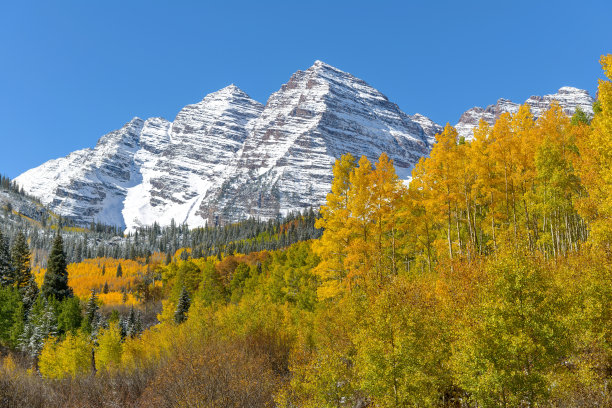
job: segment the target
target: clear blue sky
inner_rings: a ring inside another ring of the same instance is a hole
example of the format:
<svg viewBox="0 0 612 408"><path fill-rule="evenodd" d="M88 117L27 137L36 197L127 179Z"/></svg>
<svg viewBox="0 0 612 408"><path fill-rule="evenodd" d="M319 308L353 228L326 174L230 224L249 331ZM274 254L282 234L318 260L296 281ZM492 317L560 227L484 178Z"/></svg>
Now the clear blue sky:
<svg viewBox="0 0 612 408"><path fill-rule="evenodd" d="M602 76L598 61L600 54L612 52L612 1L417 1L242 1L57 1L7 1L0 7L0 172L13 177L51 158L59 157L79 148L93 147L100 135L117 128L135 116L143 117L160 116L172 120L181 107L233 82L263 104L296 70L308 68L317 58L368 81L408 113L419 112L442 124L457 121L461 113L472 106L492 104L501 96L519 102L535 94L552 93L565 84L595 91L597 78Z"/></svg>

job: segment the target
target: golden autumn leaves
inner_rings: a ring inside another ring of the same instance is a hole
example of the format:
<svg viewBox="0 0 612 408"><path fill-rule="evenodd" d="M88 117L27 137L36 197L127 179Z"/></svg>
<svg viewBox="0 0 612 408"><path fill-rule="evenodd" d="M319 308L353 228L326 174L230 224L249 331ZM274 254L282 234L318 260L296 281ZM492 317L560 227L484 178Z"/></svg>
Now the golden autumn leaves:
<svg viewBox="0 0 612 408"><path fill-rule="evenodd" d="M391 160L383 153L376 163L346 155L334 163L332 188L316 226L325 230L320 240L298 243L285 250L193 260L188 257L158 267L163 279L164 308L157 324L136 337L123 339L113 324L98 335L95 360L100 374L148 372L153 378L143 396L154 404L167 393L176 393L184 406L196 399L206 406L241 406L219 401L233 395L263 406L298 407L506 406L553 406L610 405L610 357L612 353L612 283L610 246L612 234L612 81L600 81L595 118L577 114L571 120L555 105L535 121L525 105L514 114L503 114L494 125L481 122L472 141L460 140L454 128L446 125L430 155L415 166L409 188L397 177ZM70 334L61 342L45 344L40 371L49 378L90 372L91 344ZM116 277L116 260L91 260L68 268L77 294L109 282L110 293L133 282L146 266L123 262L123 275ZM178 325L172 319L179 290L188 289L193 302L186 321ZM612 55L601 58L605 73L612 79ZM221 372L227 383L214 385Z"/></svg>
<svg viewBox="0 0 612 408"><path fill-rule="evenodd" d="M363 156L357 164L349 153L336 162L331 192L321 210L322 217L317 226L325 229L323 236L313 247L322 260L316 271L323 281L318 293L322 299L335 297L344 289L356 285L374 287L390 275L416 268L429 270L438 260L473 259L496 252L500 240L515 240L532 252L537 252L553 257L577 250L590 234L593 243L608 245L612 236L610 228L612 176L611 166L612 88L609 81L601 81L597 111L590 126L582 121L571 122L559 106L554 105L535 121L527 105L521 106L516 114L503 113L493 126L480 122L473 141L460 140L455 129L448 124L439 135L429 157L421 159L414 169L409 189L396 176L392 163L384 153L374 166ZM602 58L604 69L612 62L609 56Z"/></svg>

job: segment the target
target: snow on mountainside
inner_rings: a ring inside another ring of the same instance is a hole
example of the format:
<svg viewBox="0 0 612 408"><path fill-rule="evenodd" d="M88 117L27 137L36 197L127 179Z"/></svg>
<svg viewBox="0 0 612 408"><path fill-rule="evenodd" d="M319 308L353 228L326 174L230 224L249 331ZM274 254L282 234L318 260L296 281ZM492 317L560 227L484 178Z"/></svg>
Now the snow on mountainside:
<svg viewBox="0 0 612 408"><path fill-rule="evenodd" d="M264 106L233 85L207 95L201 102L184 107L172 122L161 118L133 119L120 129L102 136L94 148L76 151L63 158L52 160L19 176L16 181L28 193L37 197L53 211L82 223L95 221L132 228L157 222L166 226L173 220L193 226L232 222L251 216L264 219L323 204L331 185L333 161L343 154L364 155L374 162L383 151L392 159L401 178L407 181L416 162L428 154L441 127L423 115L407 115L381 93L360 79L317 60L311 68L293 74L288 82L272 95ZM571 115L578 106L591 115L593 100L586 91L564 86L556 94L530 98L526 101L537 118L555 100ZM504 112L516 112L519 105L501 98L497 103L486 108L473 108L464 113L456 127L460 135L470 138L480 118L492 124Z"/></svg>
<svg viewBox="0 0 612 408"><path fill-rule="evenodd" d="M335 159L348 152L357 157L364 155L374 162L384 151L392 158L399 173L407 174L420 157L428 154L434 141L433 137L441 128L419 114L418 121L405 114L382 94L363 81L318 60L309 70L296 72L286 84L270 97L261 115L253 123L248 137L233 165L232 173L213 193L205 198L200 209L200 214L211 221L220 215L222 219L236 219L245 215L266 218L324 203L331 184L331 169Z"/></svg>
<svg viewBox="0 0 612 408"><path fill-rule="evenodd" d="M227 167L247 137L247 126L263 111L263 107L234 85L231 85L207 96L200 102L183 108L176 117L173 123L166 122L166 127L158 132L167 134L169 142L162 151L150 156L145 149L137 159L137 166L141 169L142 182L129 190L122 213L126 226L149 225L156 221L162 225L168 225L172 219L179 223L186 223L192 226L203 225L203 219L195 213L202 199L209 189L222 183L228 171Z"/></svg>
<svg viewBox="0 0 612 408"><path fill-rule="evenodd" d="M133 187L137 182L139 171L134 162L134 155L140 149L139 142L144 123L141 119L135 118L120 129L103 136L98 142L95 148L76 151L63 158L49 161L38 167L30 170L21 175L15 180L26 192L39 198L55 212L85 223L94 219L110 224L123 225L121 213L127 187Z"/></svg>
<svg viewBox="0 0 612 408"><path fill-rule="evenodd" d="M524 102L530 106L533 116L537 118L550 107L553 102L557 102L563 109L565 113L571 116L575 113L577 107L580 107L583 111L589 115L593 115L593 111L592 107L594 100L587 91L572 87L561 87L556 94L541 96L532 96ZM499 99L495 105L490 105L485 108L479 107L471 108L462 115L459 121L455 126L459 135L469 139L473 138L473 129L478 126L481 119L492 125L500 115L507 112L512 113L516 113L520 105L506 99Z"/></svg>
<svg viewBox="0 0 612 408"><path fill-rule="evenodd" d="M19 176L16 180L27 192L38 197L54 211L84 223L94 220L130 228L155 222L166 225L173 219L193 226L238 220L250 216L268 218L294 210L322 205L330 186L332 161L348 151L356 156L365 155L373 161L384 151L394 160L399 174L406 176L419 158L429 153L439 126L424 116L405 114L382 94L361 80L317 60L308 70L296 72L280 90L272 95L264 107L233 85L206 96L201 102L185 107L172 122L159 118L144 120L135 118L123 127L102 137L95 148L76 151L66 157L50 161Z"/></svg>

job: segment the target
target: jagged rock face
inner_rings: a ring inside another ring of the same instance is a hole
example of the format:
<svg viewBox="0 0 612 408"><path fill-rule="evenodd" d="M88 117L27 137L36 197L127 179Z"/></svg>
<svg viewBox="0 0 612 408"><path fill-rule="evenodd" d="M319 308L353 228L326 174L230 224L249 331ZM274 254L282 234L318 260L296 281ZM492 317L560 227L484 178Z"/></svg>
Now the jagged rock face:
<svg viewBox="0 0 612 408"><path fill-rule="evenodd" d="M435 142L435 135L443 131L443 127L430 119L418 113L409 117L418 124L419 124L425 133L428 139L428 144L432 146Z"/></svg>
<svg viewBox="0 0 612 408"><path fill-rule="evenodd" d="M144 120L136 118L122 128L102 137L95 148L77 151L64 158L50 161L19 176L16 180L26 191L38 197L54 211L84 223L94 220L131 228L156 222L166 226L173 220L193 226L234 221L250 216L269 218L294 210L321 206L330 187L333 161L347 152L374 160L384 151L394 160L401 177L407 178L411 169L419 158L429 153L439 126L422 115L408 116L378 91L349 74L317 61L310 69L295 73L289 82L271 96L265 108L233 85L205 97L201 102L185 107L172 122L159 118Z"/></svg>
<svg viewBox="0 0 612 408"><path fill-rule="evenodd" d="M173 220L193 226L231 222L252 216L264 219L323 204L331 186L333 162L343 154L351 153L357 158L364 155L373 162L385 151L393 161L400 178L409 181L411 169L421 157L428 155L441 127L421 114L407 115L378 91L354 76L318 61L306 71L299 71L269 99L265 107L233 85L206 96L201 102L187 106L180 111L173 122L160 118L143 119L135 118L120 129L103 136L94 148L76 151L66 157L50 161L19 176L16 180L29 194L36 196L53 211L83 223L98 221L132 228L157 222L166 226ZM572 88L561 88L558 94L531 98L527 101L537 117L555 99L571 115L578 105L592 115L592 99L587 92ZM516 112L518 105L503 99L486 108L473 108L465 113L457 126L459 133L468 137L481 118L491 123L504 112Z"/></svg>
<svg viewBox="0 0 612 408"><path fill-rule="evenodd" d="M529 105L534 118L538 118L547 110L548 110L553 102L557 102L563 109L565 113L571 116L575 113L577 107L580 107L583 111L589 115L593 115L593 109L592 107L594 100L587 91L571 87L563 87L555 94L540 96L532 96L524 102ZM512 113L516 113L521 105L512 102L506 99L499 99L495 105L490 105L485 108L477 107L471 108L462 115L459 121L455 126L459 135L469 139L473 138L473 131L478 125L481 119L490 124L493 125L500 115L507 112Z"/></svg>
<svg viewBox="0 0 612 408"><path fill-rule="evenodd" d="M264 107L234 85L231 85L207 96L199 103L187 106L180 111L172 123L167 122L163 125L156 125L149 130L154 138L167 140L164 149L150 156L147 150L137 157L137 164L142 170L142 182L129 190L122 213L126 226L149 225L156 221L163 225L168 225L173 218L177 223L187 223L191 225L202 225L204 221L196 213L203 198L210 188L219 185L228 172L227 167L247 138L247 130L249 123L259 116Z"/></svg>
<svg viewBox="0 0 612 408"><path fill-rule="evenodd" d="M87 222L93 219L102 220L110 224L122 225L121 209L124 201L126 188L135 183L136 167L133 160L135 154L139 149L139 139L144 123L141 119L135 118L120 129L102 137L94 149L85 149L73 152L66 157L50 161L19 176L16 180L29 194L38 197L55 212L82 222Z"/></svg>
<svg viewBox="0 0 612 408"><path fill-rule="evenodd" d="M98 221L110 224L132 227L151 224L156 221L163 225L169 224L173 217L178 223L191 221L198 206L196 202L217 179L225 175L225 167L247 137L246 124L260 113L263 106L232 85L206 97L200 103L184 107L173 123L161 118L142 119L136 118L120 129L102 137L95 148L77 151L64 158L50 161L19 176L16 180L27 192L38 197L55 211L83 223Z"/></svg>
<svg viewBox="0 0 612 408"><path fill-rule="evenodd" d="M419 114L416 120L404 113L382 94L363 81L317 60L309 70L296 72L286 84L270 97L261 115L253 123L246 141L232 168L232 174L215 190L204 199L200 208L200 214L212 222L241 218L245 215L266 218L322 204L330 188L332 176L331 169L335 160L345 153L351 153L357 158L364 154L374 163L383 151L392 158L399 174L407 176L419 158L429 153L439 126Z"/></svg>

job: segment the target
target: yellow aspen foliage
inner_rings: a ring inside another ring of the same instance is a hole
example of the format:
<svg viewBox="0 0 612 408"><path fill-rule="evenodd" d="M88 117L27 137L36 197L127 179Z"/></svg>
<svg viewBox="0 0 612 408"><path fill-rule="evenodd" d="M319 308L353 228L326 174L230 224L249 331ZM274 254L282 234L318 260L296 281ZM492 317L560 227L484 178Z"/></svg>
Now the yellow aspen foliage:
<svg viewBox="0 0 612 408"><path fill-rule="evenodd" d="M457 174L453 166L456 161L457 140L458 136L455 128L447 124L442 133L436 135L436 142L428 159L421 159L414 172L415 189L423 191L422 197L425 210L439 228L445 227L446 239L445 239L448 250L448 257L452 260L454 255L453 244L453 217L455 209L455 204L458 199L456 178Z"/></svg>
<svg viewBox="0 0 612 408"><path fill-rule="evenodd" d="M568 310L559 288L546 270L527 254L504 248L496 261L489 263L488 278L481 286L478 301L466 312L467 320L463 324L454 354L455 370L460 384L486 406L536 406L546 400L551 388L546 379L550 372L567 353L570 347L570 335L561 318Z"/></svg>
<svg viewBox="0 0 612 408"><path fill-rule="evenodd" d="M350 232L351 239L347 247L347 255L344 263L347 271L347 282L350 288L354 285L365 285L364 279L367 273L372 270L372 262L373 238L372 234L373 226L372 220L373 208L370 186L372 167L368 159L363 155L359 161L358 166L354 168L349 177L350 188L348 194L348 203L347 208L350 214L347 225Z"/></svg>
<svg viewBox="0 0 612 408"><path fill-rule="evenodd" d="M396 173L393 163L386 154L382 153L377 162L370 178L371 190L371 217L373 224L372 240L374 244L373 258L374 272L376 279L380 282L385 278L397 274L401 266L399 261L401 249L404 245L399 229L401 221L398 215L403 202L403 197L406 192L406 189Z"/></svg>
<svg viewBox="0 0 612 408"><path fill-rule="evenodd" d="M128 370L134 370L156 364L168 355L169 351L182 340L176 336L176 332L171 325L163 324L159 324L143 332L141 336L131 337L125 338L122 348L121 359L121 368Z"/></svg>
<svg viewBox="0 0 612 408"><path fill-rule="evenodd" d="M403 245L399 247L400 252L399 254L404 268L407 272L418 271L431 271L435 261L435 252L433 248L433 242L435 235L431 218L427 213L424 203L429 192L422 188L413 187L419 183L419 179L413 179L411 187L407 192L402 202L401 207L397 215L399 220L398 228L403 237ZM420 171L418 163L414 171L415 176Z"/></svg>
<svg viewBox="0 0 612 408"><path fill-rule="evenodd" d="M597 245L601 245L609 251L612 244L612 179L612 53L601 57L600 62L608 80L599 79L598 92L598 98L596 104L595 114L591 123L591 128L579 142L580 153L580 176L582 182L589 196L582 200L580 209L582 214L590 223L591 240Z"/></svg>
<svg viewBox="0 0 612 408"><path fill-rule="evenodd" d="M92 289L97 291L99 298L103 304L112 306L127 305L135 305L140 303L130 291L135 287L138 280L150 270L158 266L158 260L148 265L134 260L107 258L85 259L78 263L72 263L67 266L68 276L68 283L75 295L84 300L88 298ZM35 268L33 272L40 287L46 270L42 268ZM102 293L105 284L108 288L108 293ZM121 274L116 273L120 264ZM126 300L123 292L128 292Z"/></svg>
<svg viewBox="0 0 612 408"><path fill-rule="evenodd" d="M68 333L65 339L60 341L52 337L47 340L39 357L39 369L42 376L46 378L59 379L67 377L75 377L92 371L92 352L93 346L85 333Z"/></svg>
<svg viewBox="0 0 612 408"><path fill-rule="evenodd" d="M2 361L1 365L0 365L5 372L14 372L17 366L14 359L12 355L8 355L8 356L3 358Z"/></svg>
<svg viewBox="0 0 612 408"><path fill-rule="evenodd" d="M491 149L490 147L493 142L491 135L492 129L489 124L481 120L478 127L474 131L474 139L471 145L471 158L470 163L472 168L476 175L474 186L474 211L473 215L474 223L480 222L476 232L478 244L478 251L480 255L488 252L496 249L496 227L499 217L495 210L496 204L501 201L497 187L498 179L493 161L491 158ZM489 219L484 220L485 216Z"/></svg>
<svg viewBox="0 0 612 408"><path fill-rule="evenodd" d="M498 119L492 129L490 137L493 143L489 144L490 154L490 158L494 164L494 173L497 177L496 183L503 196L503 206L498 207L497 212L500 216L500 220L503 227L507 227L511 223L516 226L515 218L513 217L515 208L513 204L515 195L511 177L514 169L514 156L516 149L516 142L517 138L512 125L512 115L509 113L504 113Z"/></svg>
<svg viewBox="0 0 612 408"><path fill-rule="evenodd" d="M128 293L124 297L124 294L118 291L111 291L108 293L100 293L96 295L101 303L108 306L120 306L118 305L135 306L141 303L135 297L132 293Z"/></svg>
<svg viewBox="0 0 612 408"><path fill-rule="evenodd" d="M103 370L112 371L120 368L122 349L122 342L121 333L117 324L111 324L109 328L105 329L102 329L98 335L98 346L96 349L95 354L96 368L99 370Z"/></svg>
<svg viewBox="0 0 612 408"><path fill-rule="evenodd" d="M360 158L358 166L354 166L353 156L345 156L336 163L332 193L327 196L327 203L322 209L322 218L317 222L317 226L325 228L322 238L313 244L313 251L321 257L321 262L314 271L322 278L322 285L318 288L319 299L334 297L345 288L351 290L357 287L375 289L384 280L397 273L402 244L400 240L399 211L406 190L396 173L392 161L383 152L374 168L365 156Z"/></svg>
<svg viewBox="0 0 612 408"><path fill-rule="evenodd" d="M163 299L162 302L162 311L157 316L158 322L163 323L172 324L174 321L174 314L176 310L177 304L176 300L167 299Z"/></svg>
<svg viewBox="0 0 612 408"><path fill-rule="evenodd" d="M541 141L537 147L534 160L536 171L536 184L533 190L533 207L537 212L531 216L539 216L542 220L542 227L538 237L538 245L543 246L554 255L565 253L571 249L576 249L575 244L578 239L572 232L579 223L574 206L574 198L580 194L581 190L579 179L575 173L573 167L574 157L577 152L570 126L569 118L564 114L559 106L555 104L537 120L535 131L541 135Z"/></svg>
<svg viewBox="0 0 612 408"><path fill-rule="evenodd" d="M75 295L85 299L93 288L99 291L108 283L110 292L118 292L135 284L137 277L146 274L147 266L132 260L107 258L86 259L82 262L68 265L68 284L72 287ZM121 265L121 274L117 277L117 270L119 265Z"/></svg>
<svg viewBox="0 0 612 408"><path fill-rule="evenodd" d="M451 356L444 319L439 315L435 297L434 282L428 279L422 279L417 282L409 280L405 275L399 275L393 279L369 306L355 337L357 355L356 359L361 387L372 399L376 407L435 406L441 390L448 388L453 383L445 363Z"/></svg>
<svg viewBox="0 0 612 408"><path fill-rule="evenodd" d="M317 292L320 299L328 299L336 296L342 292L342 281L346 275L346 270L344 264L351 235L347 226L349 218L348 201L348 193L350 185L349 176L355 165L355 158L349 154L345 154L336 162L333 169L333 179L330 192L325 205L321 207L321 217L316 223L316 228L324 228L324 233L320 240L313 244L313 250L323 261L313 270L320 278L322 283Z"/></svg>

